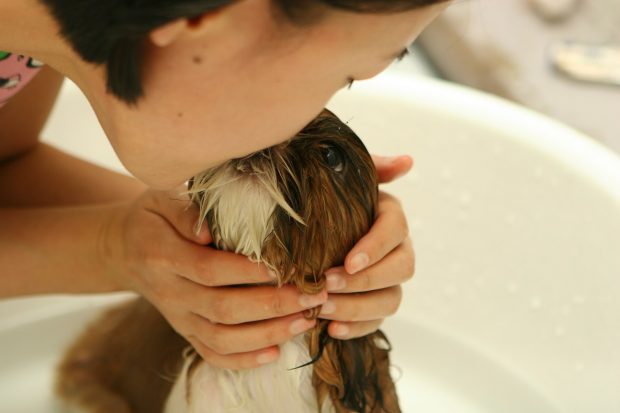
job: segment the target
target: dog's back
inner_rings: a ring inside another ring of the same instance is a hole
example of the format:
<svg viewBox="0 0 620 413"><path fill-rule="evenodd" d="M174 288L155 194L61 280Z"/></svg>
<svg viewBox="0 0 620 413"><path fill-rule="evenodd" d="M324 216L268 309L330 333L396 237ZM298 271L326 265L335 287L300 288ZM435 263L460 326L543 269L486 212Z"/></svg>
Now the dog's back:
<svg viewBox="0 0 620 413"><path fill-rule="evenodd" d="M95 321L67 351L58 368L58 378L56 384L56 392L72 410L91 413L160 413L183 363L182 353L189 344L172 329L170 325L150 303L140 297L108 311Z"/></svg>

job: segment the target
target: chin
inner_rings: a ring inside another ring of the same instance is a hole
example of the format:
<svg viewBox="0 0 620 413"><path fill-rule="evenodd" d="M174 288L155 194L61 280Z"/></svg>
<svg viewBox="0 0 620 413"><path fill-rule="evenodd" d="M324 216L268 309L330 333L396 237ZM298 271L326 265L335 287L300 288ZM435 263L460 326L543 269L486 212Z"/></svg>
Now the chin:
<svg viewBox="0 0 620 413"><path fill-rule="evenodd" d="M327 334L328 321L319 319L313 329L281 346L281 356L276 362L254 369L235 371L209 365L166 321L147 300L140 298L111 310L90 326L67 351L58 369L56 391L66 404L88 413L110 412L127 413L287 412L400 412L394 384L390 374L389 341L381 331L353 340L337 340ZM378 199L378 180L371 157L359 138L331 112L326 110L290 140L242 158L230 160L194 176L188 183L188 193L192 202L200 207L200 224L207 222L216 248L242 254L266 265L276 273L279 286L291 284L304 293L313 294L325 288L325 269L342 264L347 253L360 238L367 233L374 220ZM316 308L304 314L309 318L317 318L321 308Z"/></svg>

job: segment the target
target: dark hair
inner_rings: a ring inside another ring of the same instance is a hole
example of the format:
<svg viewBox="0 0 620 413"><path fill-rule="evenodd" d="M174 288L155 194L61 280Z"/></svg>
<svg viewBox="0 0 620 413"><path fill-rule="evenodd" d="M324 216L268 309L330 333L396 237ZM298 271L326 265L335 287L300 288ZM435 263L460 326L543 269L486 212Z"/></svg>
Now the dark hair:
<svg viewBox="0 0 620 413"><path fill-rule="evenodd" d="M142 46L149 32L158 27L179 18L193 18L205 13L231 4L238 0L41 0L49 9L61 27L61 34L84 60L94 64L106 66L108 91L129 104L134 104L143 94L141 76ZM294 23L307 23L310 15L314 17L317 6L323 6L364 13L387 13L407 10L442 2L447 0L273 0L278 9Z"/></svg>

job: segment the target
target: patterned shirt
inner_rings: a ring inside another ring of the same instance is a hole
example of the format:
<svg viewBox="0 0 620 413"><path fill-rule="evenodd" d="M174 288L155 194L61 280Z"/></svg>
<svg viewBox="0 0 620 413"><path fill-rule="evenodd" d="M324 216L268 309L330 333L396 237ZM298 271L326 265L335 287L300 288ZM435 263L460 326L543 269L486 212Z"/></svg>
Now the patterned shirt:
<svg viewBox="0 0 620 413"><path fill-rule="evenodd" d="M6 104L10 98L19 92L39 71L43 64L35 59L25 56L0 51L0 108Z"/></svg>

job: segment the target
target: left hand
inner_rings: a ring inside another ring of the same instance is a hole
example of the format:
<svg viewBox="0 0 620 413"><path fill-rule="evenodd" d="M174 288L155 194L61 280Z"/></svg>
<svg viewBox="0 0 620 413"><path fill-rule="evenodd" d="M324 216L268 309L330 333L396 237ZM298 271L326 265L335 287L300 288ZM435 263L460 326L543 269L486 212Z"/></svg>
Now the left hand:
<svg viewBox="0 0 620 413"><path fill-rule="evenodd" d="M347 339L364 336L377 330L385 317L394 314L400 305L402 294L401 284L413 277L415 266L415 257L405 214L398 199L380 190L376 221L369 232L354 247L346 257L344 267L336 267L326 271L327 278L328 300L323 306L320 318L332 320L328 328L330 336L340 339ZM392 158L373 156L381 184L389 182L409 172L413 165L413 160L406 155Z"/></svg>

